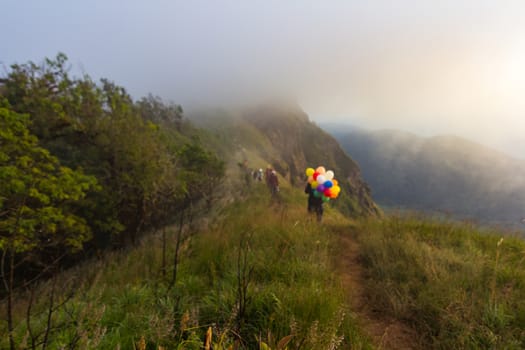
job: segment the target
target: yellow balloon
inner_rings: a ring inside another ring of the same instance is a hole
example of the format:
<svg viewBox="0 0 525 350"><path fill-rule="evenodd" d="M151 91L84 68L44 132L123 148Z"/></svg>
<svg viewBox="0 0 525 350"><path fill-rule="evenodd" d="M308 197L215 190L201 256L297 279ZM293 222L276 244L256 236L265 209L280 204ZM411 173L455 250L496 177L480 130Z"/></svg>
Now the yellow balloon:
<svg viewBox="0 0 525 350"><path fill-rule="evenodd" d="M318 185L317 180L316 182L315 180L311 182L311 186L313 189L317 188Z"/></svg>
<svg viewBox="0 0 525 350"><path fill-rule="evenodd" d="M306 176L312 176L314 174L315 170L312 168L307 168L305 172L306 174Z"/></svg>

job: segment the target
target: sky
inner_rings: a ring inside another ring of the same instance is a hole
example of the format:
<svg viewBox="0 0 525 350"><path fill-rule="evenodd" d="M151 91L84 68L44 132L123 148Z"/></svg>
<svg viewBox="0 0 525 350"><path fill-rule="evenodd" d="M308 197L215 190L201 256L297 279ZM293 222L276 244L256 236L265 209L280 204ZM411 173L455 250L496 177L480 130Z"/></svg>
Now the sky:
<svg viewBox="0 0 525 350"><path fill-rule="evenodd" d="M63 51L69 58L73 72L89 74L93 79L108 78L125 87L136 99L149 93L180 104L187 110L196 107L251 103L274 98L284 98L297 102L313 120L320 122L346 122L369 129L397 128L424 135L453 134L471 139L525 159L525 5L525 1L441 0L339 0L263 0L119 1L111 0L73 1L69 0L0 0L0 74L4 74L12 63L37 62Z"/></svg>

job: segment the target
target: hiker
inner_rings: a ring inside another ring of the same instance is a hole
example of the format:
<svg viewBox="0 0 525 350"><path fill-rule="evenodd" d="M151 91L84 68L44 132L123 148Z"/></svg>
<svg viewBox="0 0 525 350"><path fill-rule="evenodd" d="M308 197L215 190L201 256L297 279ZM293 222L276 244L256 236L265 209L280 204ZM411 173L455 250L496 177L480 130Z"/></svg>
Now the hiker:
<svg viewBox="0 0 525 350"><path fill-rule="evenodd" d="M258 168L260 169L258 170L256 179L260 182L262 182L263 176L263 170L262 168Z"/></svg>
<svg viewBox="0 0 525 350"><path fill-rule="evenodd" d="M267 183L271 192L272 196L276 196L279 191L279 182L276 171L274 170L273 170L269 173L269 177L267 179Z"/></svg>
<svg viewBox="0 0 525 350"><path fill-rule="evenodd" d="M308 204L307 209L309 213L315 213L318 222L321 222L323 213L323 201L321 197L322 196L317 197L314 195L314 191L309 182L306 186L305 189L305 193L308 194Z"/></svg>

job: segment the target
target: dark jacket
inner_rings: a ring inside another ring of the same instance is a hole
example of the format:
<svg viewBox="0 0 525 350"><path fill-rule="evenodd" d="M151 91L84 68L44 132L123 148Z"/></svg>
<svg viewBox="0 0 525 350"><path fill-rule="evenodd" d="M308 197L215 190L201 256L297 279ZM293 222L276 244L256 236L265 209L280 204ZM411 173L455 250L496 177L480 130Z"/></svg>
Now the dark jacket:
<svg viewBox="0 0 525 350"><path fill-rule="evenodd" d="M308 199L308 209L309 211L313 210L317 208L322 208L323 202L321 196L319 197L314 196L314 191L309 182L306 186L305 189L305 193L309 194Z"/></svg>
<svg viewBox="0 0 525 350"><path fill-rule="evenodd" d="M273 171L269 173L268 182L269 186L274 187L278 187L279 185L279 181L277 176L275 172Z"/></svg>

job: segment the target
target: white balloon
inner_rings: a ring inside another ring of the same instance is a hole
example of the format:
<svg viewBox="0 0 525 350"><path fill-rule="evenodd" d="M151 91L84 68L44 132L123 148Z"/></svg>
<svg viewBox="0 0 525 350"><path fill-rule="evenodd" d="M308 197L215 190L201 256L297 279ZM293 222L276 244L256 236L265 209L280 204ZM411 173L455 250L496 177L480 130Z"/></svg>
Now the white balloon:
<svg viewBox="0 0 525 350"><path fill-rule="evenodd" d="M334 176L334 172L332 170L328 170L325 175L326 179L328 180L332 180Z"/></svg>
<svg viewBox="0 0 525 350"><path fill-rule="evenodd" d="M326 180L326 179L325 175L318 175L317 177L317 181L319 184L323 184Z"/></svg>

